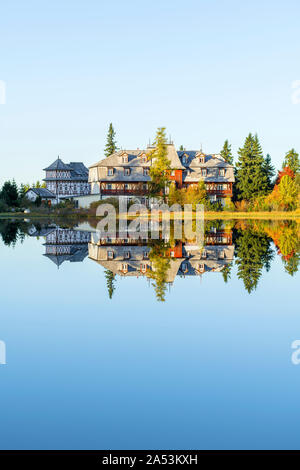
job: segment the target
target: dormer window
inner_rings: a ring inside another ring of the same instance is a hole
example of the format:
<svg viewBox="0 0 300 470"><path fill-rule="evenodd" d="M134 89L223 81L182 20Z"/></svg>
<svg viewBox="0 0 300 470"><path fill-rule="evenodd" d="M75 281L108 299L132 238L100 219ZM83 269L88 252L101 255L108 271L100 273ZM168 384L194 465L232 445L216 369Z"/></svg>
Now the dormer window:
<svg viewBox="0 0 300 470"><path fill-rule="evenodd" d="M148 176L149 174L149 168L144 168L143 170L143 174L144 176Z"/></svg>
<svg viewBox="0 0 300 470"><path fill-rule="evenodd" d="M219 176L224 177L225 175L225 170L226 169L222 168L220 169L219 170Z"/></svg>
<svg viewBox="0 0 300 470"><path fill-rule="evenodd" d="M142 272L146 272L147 270L147 265L145 263L141 263L141 264L140 268Z"/></svg>
<svg viewBox="0 0 300 470"><path fill-rule="evenodd" d="M107 171L107 175L109 176L113 176L114 172L114 169L112 168L108 168Z"/></svg>
<svg viewBox="0 0 300 470"><path fill-rule="evenodd" d="M201 171L201 175L204 177L208 176L207 175L207 169L202 169Z"/></svg>
<svg viewBox="0 0 300 470"><path fill-rule="evenodd" d="M124 259L130 259L130 251L126 251L124 254Z"/></svg>
<svg viewBox="0 0 300 470"><path fill-rule="evenodd" d="M122 263L121 268L121 269L123 272L127 272L128 270L128 264L126 263Z"/></svg>
<svg viewBox="0 0 300 470"><path fill-rule="evenodd" d="M141 156L141 161L142 163L146 163L147 161L147 156L145 154L141 154L140 158Z"/></svg>
<svg viewBox="0 0 300 470"><path fill-rule="evenodd" d="M185 164L186 164L186 156L183 156L182 159L182 163Z"/></svg>
<svg viewBox="0 0 300 470"><path fill-rule="evenodd" d="M129 176L131 172L130 168L124 168L124 174L125 176Z"/></svg>
<svg viewBox="0 0 300 470"><path fill-rule="evenodd" d="M107 258L110 260L114 258L114 252L112 251L108 251L107 254Z"/></svg>
<svg viewBox="0 0 300 470"><path fill-rule="evenodd" d="M199 161L201 164L205 163L205 155L203 154L202 153L199 157Z"/></svg>
<svg viewBox="0 0 300 470"><path fill-rule="evenodd" d="M205 271L205 266L202 262L201 264L198 264L198 271L201 273Z"/></svg>
<svg viewBox="0 0 300 470"><path fill-rule="evenodd" d="M207 254L206 250L203 250L202 254L202 258L205 259L207 258Z"/></svg>
<svg viewBox="0 0 300 470"><path fill-rule="evenodd" d="M122 163L128 163L128 155L127 154L123 154L122 157Z"/></svg>

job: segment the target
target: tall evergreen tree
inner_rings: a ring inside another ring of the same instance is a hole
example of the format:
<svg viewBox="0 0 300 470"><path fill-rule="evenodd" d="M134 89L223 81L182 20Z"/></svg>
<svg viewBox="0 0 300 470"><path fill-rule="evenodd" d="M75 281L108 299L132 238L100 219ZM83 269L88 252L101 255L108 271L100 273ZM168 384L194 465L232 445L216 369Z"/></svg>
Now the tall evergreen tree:
<svg viewBox="0 0 300 470"><path fill-rule="evenodd" d="M112 123L110 123L108 132L107 137L107 142L104 151L105 156L107 157L114 153L117 149L117 146L115 136L116 134L114 129Z"/></svg>
<svg viewBox="0 0 300 470"><path fill-rule="evenodd" d="M115 274L111 271L107 269L105 271L105 275L109 299L112 299L115 289Z"/></svg>
<svg viewBox="0 0 300 470"><path fill-rule="evenodd" d="M228 140L225 140L222 150L221 150L220 154L224 159L227 162L231 165L233 164L233 157L231 149L231 145L229 144Z"/></svg>
<svg viewBox="0 0 300 470"><path fill-rule="evenodd" d="M155 149L150 153L149 157L152 161L152 164L150 168L150 173L151 181L149 185L149 192L151 197L162 195L164 201L166 197L166 189L170 184L169 174L171 170L170 163L167 157L167 140L164 126L160 128L158 128L155 140Z"/></svg>
<svg viewBox="0 0 300 470"><path fill-rule="evenodd" d="M184 146L182 145L180 145L179 149L180 151L184 151Z"/></svg>
<svg viewBox="0 0 300 470"><path fill-rule="evenodd" d="M18 188L16 183L14 179L13 181L6 181L3 186L0 195L0 199L1 199L9 206L16 206L18 205L19 197Z"/></svg>
<svg viewBox="0 0 300 470"><path fill-rule="evenodd" d="M238 153L239 155L239 159L236 166L237 170L236 174L237 182L238 199L244 199L249 201L261 195L265 195L268 191L267 178L264 169L264 159L261 146L257 136L253 136L250 132L246 139L243 147L239 149Z"/></svg>
<svg viewBox="0 0 300 470"><path fill-rule="evenodd" d="M268 190L270 191L272 190L274 185L273 182L274 177L276 172L275 173L275 168L272 164L271 157L269 154L267 154L264 160L263 167L265 175L266 175L267 181Z"/></svg>
<svg viewBox="0 0 300 470"><path fill-rule="evenodd" d="M288 167L293 171L295 175L298 173L300 173L300 166L299 155L294 149L290 149L286 154L285 158L283 162L282 168Z"/></svg>

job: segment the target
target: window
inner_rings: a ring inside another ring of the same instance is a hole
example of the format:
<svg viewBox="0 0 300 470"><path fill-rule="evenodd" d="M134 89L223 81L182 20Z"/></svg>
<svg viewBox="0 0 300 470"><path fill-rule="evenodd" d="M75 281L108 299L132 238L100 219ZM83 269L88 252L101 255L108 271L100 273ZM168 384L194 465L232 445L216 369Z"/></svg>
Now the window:
<svg viewBox="0 0 300 470"><path fill-rule="evenodd" d="M123 163L127 163L128 161L128 155L123 155L122 157L122 161Z"/></svg>
<svg viewBox="0 0 300 470"><path fill-rule="evenodd" d="M201 171L201 175L204 177L208 176L207 175L207 170L206 169L202 169Z"/></svg>
<svg viewBox="0 0 300 470"><path fill-rule="evenodd" d="M185 263L183 263L181 267L182 271L182 272L186 272L187 270L187 264Z"/></svg>
<svg viewBox="0 0 300 470"><path fill-rule="evenodd" d="M200 156L199 159L200 163L205 163L205 156Z"/></svg>
<svg viewBox="0 0 300 470"><path fill-rule="evenodd" d="M112 168L108 168L107 171L107 175L109 176L113 176L114 172L114 169Z"/></svg>
<svg viewBox="0 0 300 470"><path fill-rule="evenodd" d="M142 272L146 272L147 270L147 265L145 263L141 263L141 270Z"/></svg>
<svg viewBox="0 0 300 470"><path fill-rule="evenodd" d="M225 258L225 254L223 250L221 251L219 251L218 254L219 259L224 259Z"/></svg>
<svg viewBox="0 0 300 470"><path fill-rule="evenodd" d="M148 176L149 174L149 168L144 168L143 170L143 174L144 176Z"/></svg>
<svg viewBox="0 0 300 470"><path fill-rule="evenodd" d="M175 257L175 252L173 251L171 251L170 254L171 257Z"/></svg>
<svg viewBox="0 0 300 470"><path fill-rule="evenodd" d="M223 168L219 170L219 175L222 177L226 176L225 175L225 168L224 170Z"/></svg>
<svg viewBox="0 0 300 470"><path fill-rule="evenodd" d="M204 272L205 268L205 266L202 262L201 264L198 264L198 271L200 272Z"/></svg>
<svg viewBox="0 0 300 470"><path fill-rule="evenodd" d="M129 259L130 257L130 251L126 251L124 254L124 259Z"/></svg>
<svg viewBox="0 0 300 470"><path fill-rule="evenodd" d="M128 270L128 265L126 263L122 263L121 268L123 272L127 272Z"/></svg>
<svg viewBox="0 0 300 470"><path fill-rule="evenodd" d="M114 252L112 251L108 251L107 254L108 259L113 259L114 257Z"/></svg>
<svg viewBox="0 0 300 470"><path fill-rule="evenodd" d="M149 252L145 251L143 253L143 258L146 259L148 258L148 253Z"/></svg>
<svg viewBox="0 0 300 470"><path fill-rule="evenodd" d="M186 164L186 156L183 156L182 159L182 163L185 164Z"/></svg>
<svg viewBox="0 0 300 470"><path fill-rule="evenodd" d="M112 188L112 184L107 184L106 187L106 189L111 190Z"/></svg>
<svg viewBox="0 0 300 470"><path fill-rule="evenodd" d="M130 168L124 168L124 174L125 176L129 176L131 172Z"/></svg>
<svg viewBox="0 0 300 470"><path fill-rule="evenodd" d="M205 259L207 258L207 254L206 250L203 250L202 254L202 258Z"/></svg>
<svg viewBox="0 0 300 470"><path fill-rule="evenodd" d="M171 172L171 176L175 176L175 170L172 170Z"/></svg>

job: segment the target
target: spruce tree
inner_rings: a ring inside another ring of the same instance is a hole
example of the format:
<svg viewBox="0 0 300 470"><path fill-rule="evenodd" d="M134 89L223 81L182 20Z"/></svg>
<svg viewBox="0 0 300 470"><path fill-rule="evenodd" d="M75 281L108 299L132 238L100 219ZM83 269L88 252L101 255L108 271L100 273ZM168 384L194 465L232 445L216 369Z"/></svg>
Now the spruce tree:
<svg viewBox="0 0 300 470"><path fill-rule="evenodd" d="M227 162L231 165L233 164L233 157L231 149L231 145L229 144L228 140L225 140L223 147L223 148L220 153L220 154L224 159Z"/></svg>
<svg viewBox="0 0 300 470"><path fill-rule="evenodd" d="M110 123L108 132L107 137L107 142L104 151L105 157L107 157L111 155L116 152L117 148L115 137L116 134L114 129L112 123Z"/></svg>
<svg viewBox="0 0 300 470"><path fill-rule="evenodd" d="M170 170L171 172L170 162L167 157L167 139L166 137L165 128L161 127L163 128L158 128L155 140L155 149L150 153L149 158L152 162L150 169L150 173L151 181L149 185L149 193L151 197L153 197L162 195L164 202L166 197L166 188L169 186L171 182L169 178Z"/></svg>
<svg viewBox="0 0 300 470"><path fill-rule="evenodd" d="M265 195L268 191L267 178L264 169L264 159L261 147L257 135L255 137L250 133L246 139L243 147L238 150L239 158L236 166L237 169L236 175L237 181L236 185L238 193L238 198L250 201L258 196Z"/></svg>
<svg viewBox="0 0 300 470"><path fill-rule="evenodd" d="M282 168L288 167L293 171L295 175L298 173L300 173L300 167L299 154L293 149L291 149L291 150L287 152L285 158L283 162Z"/></svg>
<svg viewBox="0 0 300 470"><path fill-rule="evenodd" d="M268 190L270 191L272 190L274 185L273 183L273 179L275 175L275 169L273 165L272 166L271 158L269 154L267 154L264 160L263 167L265 175L266 175L267 181Z"/></svg>
<svg viewBox="0 0 300 470"><path fill-rule="evenodd" d="M0 195L0 199L1 199L9 206L17 206L19 201L19 194L17 185L14 179L11 183L11 181L6 181L3 186Z"/></svg>

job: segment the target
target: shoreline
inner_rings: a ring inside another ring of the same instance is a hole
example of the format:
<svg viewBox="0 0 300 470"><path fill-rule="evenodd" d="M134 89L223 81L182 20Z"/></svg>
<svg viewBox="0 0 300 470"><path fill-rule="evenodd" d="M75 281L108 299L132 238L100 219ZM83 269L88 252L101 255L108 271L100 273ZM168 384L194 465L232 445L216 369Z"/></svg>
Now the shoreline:
<svg viewBox="0 0 300 470"><path fill-rule="evenodd" d="M214 212L206 211L204 217L208 220L228 220L241 219L284 220L293 220L300 221L300 211L283 212L285 211L277 212ZM41 220L46 219L71 220L69 219L78 220L98 219L97 216L89 214L75 214L71 213L67 214L39 214L33 213L27 214L15 212L17 213L0 213L0 220L17 219L30 219ZM170 215L171 220L177 219L176 214L172 213ZM134 219L134 217L128 217L128 219ZM120 219L119 215L116 216Z"/></svg>

